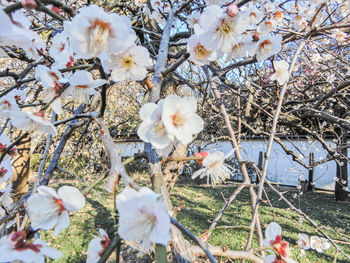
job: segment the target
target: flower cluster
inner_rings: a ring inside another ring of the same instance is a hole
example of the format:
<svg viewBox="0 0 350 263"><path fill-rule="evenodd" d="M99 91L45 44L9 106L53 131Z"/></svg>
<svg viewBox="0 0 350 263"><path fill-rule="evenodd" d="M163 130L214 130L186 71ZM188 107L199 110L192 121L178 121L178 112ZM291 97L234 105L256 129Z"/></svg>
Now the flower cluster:
<svg viewBox="0 0 350 263"><path fill-rule="evenodd" d="M194 29L195 34L188 39L187 50L190 54L190 59L199 65L209 64L210 62L223 57L226 55L226 60L237 59L243 58L248 55L256 57L258 61L264 60L273 55L277 54L281 49L281 36L273 33L277 27L283 20L283 11L274 12L273 14L267 14L266 19L272 19L262 22L264 12L251 5L241 10L234 4L230 4L226 7L221 7L215 3L218 1L208 1L209 6L205 8L201 14L197 12L188 17L188 25ZM255 32L255 35L249 35L249 32Z"/></svg>
<svg viewBox="0 0 350 263"><path fill-rule="evenodd" d="M316 250L317 252L321 253L325 250L329 249L330 248L330 244L327 239L318 237L319 236L311 236L310 240L309 237L305 234L303 234L299 233L299 239L297 242L298 245L301 250L302 253L305 254L305 250L312 249Z"/></svg>
<svg viewBox="0 0 350 263"><path fill-rule="evenodd" d="M146 103L140 110L140 116L142 120L137 132L139 137L144 141L151 144L157 150L159 154L165 156L169 154L174 144L178 141L184 144L189 144L193 139L193 135L198 133L203 129L204 123L202 119L196 114L197 102L195 98L187 97L182 98L175 95L169 95L164 100L160 100L157 104L153 103Z"/></svg>

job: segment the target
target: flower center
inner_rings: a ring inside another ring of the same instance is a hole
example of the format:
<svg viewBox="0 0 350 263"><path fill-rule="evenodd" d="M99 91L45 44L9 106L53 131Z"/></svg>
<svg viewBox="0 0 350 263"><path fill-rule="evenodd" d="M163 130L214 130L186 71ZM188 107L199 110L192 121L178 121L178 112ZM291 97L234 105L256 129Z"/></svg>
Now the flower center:
<svg viewBox="0 0 350 263"><path fill-rule="evenodd" d="M273 247L274 249L278 254L279 255L283 257L287 257L288 251L288 242L282 240L282 236L281 235L277 235L275 240L271 240L270 243Z"/></svg>
<svg viewBox="0 0 350 263"><path fill-rule="evenodd" d="M96 19L89 23L92 25L88 28L88 36L89 34L88 41L88 46L90 51L95 55L99 53L107 46L108 38L113 35L113 32L109 23L99 19Z"/></svg>
<svg viewBox="0 0 350 263"><path fill-rule="evenodd" d="M122 63L124 67L128 70L130 70L135 63L133 57L129 56L123 58L123 62Z"/></svg>
<svg viewBox="0 0 350 263"><path fill-rule="evenodd" d="M35 252L35 253L39 253L42 246L43 245L36 245L30 242L27 242L25 238L26 238L26 235L24 231L19 231L21 232L16 232L11 235L11 241L15 242L13 246L13 249L19 251L23 251L29 249Z"/></svg>
<svg viewBox="0 0 350 263"><path fill-rule="evenodd" d="M211 53L211 52L206 49L202 44L198 43L194 50L197 57L201 59L208 57Z"/></svg>
<svg viewBox="0 0 350 263"><path fill-rule="evenodd" d="M219 31L226 34L230 32L231 32L232 28L232 26L228 24L228 23L223 20L218 29L218 31Z"/></svg>
<svg viewBox="0 0 350 263"><path fill-rule="evenodd" d="M208 167L211 168L212 168L216 166L221 162L217 161L213 163Z"/></svg>
<svg viewBox="0 0 350 263"><path fill-rule="evenodd" d="M55 203L58 207L59 209L58 208L58 213L60 214L67 209L65 208L61 199L53 198Z"/></svg>
<svg viewBox="0 0 350 263"><path fill-rule="evenodd" d="M270 49L271 45L272 44L270 40L267 39L263 41L259 44L259 49Z"/></svg>
<svg viewBox="0 0 350 263"><path fill-rule="evenodd" d="M77 85L74 87L82 89L86 89L90 87L87 85Z"/></svg>
<svg viewBox="0 0 350 263"><path fill-rule="evenodd" d="M108 247L110 243L110 239L106 236L104 234L101 238L103 239L100 242L100 246L101 244L102 250L97 254L101 257L104 253Z"/></svg>
<svg viewBox="0 0 350 263"><path fill-rule="evenodd" d="M2 178L8 171L8 170L2 167L1 166L0 173L0 178Z"/></svg>
<svg viewBox="0 0 350 263"><path fill-rule="evenodd" d="M186 123L187 119L177 111L176 113L171 116L172 124L175 126L182 126Z"/></svg>

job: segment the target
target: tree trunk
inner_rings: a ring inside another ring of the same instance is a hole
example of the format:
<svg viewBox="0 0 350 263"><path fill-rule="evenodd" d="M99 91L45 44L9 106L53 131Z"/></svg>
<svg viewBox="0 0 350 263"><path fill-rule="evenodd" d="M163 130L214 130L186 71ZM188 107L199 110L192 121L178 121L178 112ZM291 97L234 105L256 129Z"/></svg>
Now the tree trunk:
<svg viewBox="0 0 350 263"><path fill-rule="evenodd" d="M348 187L348 180L347 159L347 131L343 129L341 129L341 141L340 145L341 149L341 158L337 164L337 179L335 185L335 199L338 201L346 201L348 196L347 185Z"/></svg>
<svg viewBox="0 0 350 263"><path fill-rule="evenodd" d="M13 167L12 180L13 197L15 201L19 200L24 194L28 192L28 183L30 175L30 155L31 139L28 135L24 140L22 140L21 144L17 146L17 155L13 159L13 164L12 162ZM22 135L23 131L16 131L16 138Z"/></svg>

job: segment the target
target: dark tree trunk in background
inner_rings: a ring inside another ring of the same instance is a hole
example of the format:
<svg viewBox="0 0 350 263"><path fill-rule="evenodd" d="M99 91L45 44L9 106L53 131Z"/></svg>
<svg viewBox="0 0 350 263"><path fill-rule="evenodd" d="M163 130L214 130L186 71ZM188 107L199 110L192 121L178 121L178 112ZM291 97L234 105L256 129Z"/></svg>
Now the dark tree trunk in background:
<svg viewBox="0 0 350 263"><path fill-rule="evenodd" d="M347 131L343 129L341 129L341 144L340 142L341 152L342 157L337 164L337 178L335 186L335 199L338 201L346 201L348 196L347 185L348 187L348 179L347 158L347 146L346 148L347 140Z"/></svg>
<svg viewBox="0 0 350 263"><path fill-rule="evenodd" d="M13 192L13 196L15 201L19 200L22 196L28 192L28 183L30 175L30 146L31 148L30 136L26 136L22 141L21 144L17 146L17 155L13 159L13 171L12 176ZM19 132L16 132L16 138L22 135L23 131Z"/></svg>
<svg viewBox="0 0 350 263"><path fill-rule="evenodd" d="M313 176L314 174L314 170L313 168L309 170L309 174L308 185L307 190L313 192L315 192L315 185ZM312 166L314 162L314 153L311 152L309 156L309 165Z"/></svg>

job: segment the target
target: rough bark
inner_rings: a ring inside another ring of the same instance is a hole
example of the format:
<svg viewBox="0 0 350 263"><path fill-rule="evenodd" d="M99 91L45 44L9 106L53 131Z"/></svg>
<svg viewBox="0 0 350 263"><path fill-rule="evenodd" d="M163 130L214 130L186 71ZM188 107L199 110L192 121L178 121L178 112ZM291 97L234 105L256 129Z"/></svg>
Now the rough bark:
<svg viewBox="0 0 350 263"><path fill-rule="evenodd" d="M29 135L23 140L22 140L21 144L17 146L17 155L13 159L13 171L12 175L13 193L13 197L15 201L19 200L23 195L27 193L29 189L28 187L28 183L31 172L30 169L30 154L31 140ZM23 131L16 131L16 138L22 135Z"/></svg>

